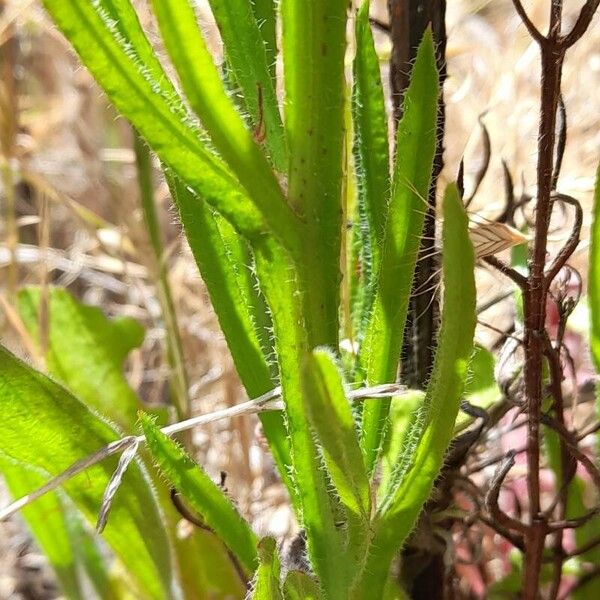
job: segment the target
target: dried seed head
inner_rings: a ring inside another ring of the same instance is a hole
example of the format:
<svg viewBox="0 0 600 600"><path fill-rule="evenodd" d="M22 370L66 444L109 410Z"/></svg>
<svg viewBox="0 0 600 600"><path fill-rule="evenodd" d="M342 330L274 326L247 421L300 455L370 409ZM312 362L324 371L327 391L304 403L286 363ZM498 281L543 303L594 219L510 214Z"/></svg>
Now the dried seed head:
<svg viewBox="0 0 600 600"><path fill-rule="evenodd" d="M470 237L474 247L476 258L481 259L498 253L502 251L527 242L528 238L516 229L503 223L491 222L472 224L469 229Z"/></svg>

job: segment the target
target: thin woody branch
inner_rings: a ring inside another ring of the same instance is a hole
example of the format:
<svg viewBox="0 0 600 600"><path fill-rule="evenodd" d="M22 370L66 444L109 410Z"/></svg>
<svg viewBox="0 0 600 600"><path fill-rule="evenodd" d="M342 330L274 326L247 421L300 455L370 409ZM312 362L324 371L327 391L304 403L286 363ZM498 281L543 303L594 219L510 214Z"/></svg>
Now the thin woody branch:
<svg viewBox="0 0 600 600"><path fill-rule="evenodd" d="M518 520L511 517L502 511L498 504L499 495L502 484L515 462L515 453L510 451L503 461L499 466L491 482L490 488L485 498L485 505L493 520L504 528L521 532L526 532L526 525Z"/></svg>
<svg viewBox="0 0 600 600"><path fill-rule="evenodd" d="M587 0L581 10L577 20L571 31L566 35L559 39L559 44L565 49L569 48L575 44L584 34L588 28L594 15L600 4L600 0Z"/></svg>
<svg viewBox="0 0 600 600"><path fill-rule="evenodd" d="M563 194L555 194L552 199L555 201L561 201L574 207L575 209L575 221L570 235L567 241L554 260L546 273L546 286L549 286L561 269L566 263L576 249L579 243L581 230L583 222L583 212L580 203L575 199L570 196Z"/></svg>
<svg viewBox="0 0 600 600"><path fill-rule="evenodd" d="M513 4L517 12L523 23L527 29L532 38L541 45L547 41L545 37L535 26L530 19L522 4L520 0L513 0Z"/></svg>
<svg viewBox="0 0 600 600"><path fill-rule="evenodd" d="M512 281L523 291L525 291L527 287L527 278L516 270L494 256L486 256L483 260L498 270Z"/></svg>

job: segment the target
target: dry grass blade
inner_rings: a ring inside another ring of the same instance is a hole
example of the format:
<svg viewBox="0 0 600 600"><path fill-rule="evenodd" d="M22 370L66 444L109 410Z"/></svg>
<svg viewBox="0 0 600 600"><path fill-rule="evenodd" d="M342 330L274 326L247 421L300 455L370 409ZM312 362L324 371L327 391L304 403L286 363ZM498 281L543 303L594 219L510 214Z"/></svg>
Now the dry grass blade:
<svg viewBox="0 0 600 600"><path fill-rule="evenodd" d="M129 465L135 457L139 446L139 442L136 438L124 451L119 460L117 467L108 484L104 493L96 525L96 530L100 533L104 530L115 495L121 483L127 469Z"/></svg>
<svg viewBox="0 0 600 600"><path fill-rule="evenodd" d="M145 436L128 436L110 443L92 454L78 461L62 473L46 482L43 486L18 499L0 511L0 521L5 520L47 493L56 489L69 480L90 467L120 452L125 452L110 482L104 495L97 526L100 532L105 524L106 513L103 520L103 510L107 513L126 469L135 455L138 445L145 442ZM229 408L201 415L163 427L160 431L169 436L223 419L266 411L283 410L284 406L281 397L281 389L277 387L255 399L252 399ZM399 395L406 391L406 387L393 383L360 388L346 392L350 401L385 398Z"/></svg>

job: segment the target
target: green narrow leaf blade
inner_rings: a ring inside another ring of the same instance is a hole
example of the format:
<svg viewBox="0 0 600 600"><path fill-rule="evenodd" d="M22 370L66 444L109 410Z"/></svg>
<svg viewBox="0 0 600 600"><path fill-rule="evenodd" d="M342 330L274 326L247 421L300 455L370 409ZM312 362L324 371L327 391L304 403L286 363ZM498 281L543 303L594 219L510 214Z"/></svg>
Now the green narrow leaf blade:
<svg viewBox="0 0 600 600"><path fill-rule="evenodd" d="M249 0L210 0L211 9L216 20L223 41L228 62L230 63L242 92L244 101L255 128L264 126L265 143L269 151L273 164L278 171L284 172L287 166L287 151L284 132L276 96L275 83L271 67L275 67L275 20L273 1L254 3Z"/></svg>
<svg viewBox="0 0 600 600"><path fill-rule="evenodd" d="M427 388L424 402L411 426L413 435L418 441L415 447L409 446L400 458L396 471L396 485L391 486L390 493L379 506L376 530L362 583L362 598L374 597L385 581L392 557L412 530L423 507L429 496L454 432L454 426L463 390L470 357L473 351L473 341L476 319L476 294L474 276L474 251L468 235L468 219L455 185L449 185L444 198L443 263L444 297L439 342L431 378Z"/></svg>
<svg viewBox="0 0 600 600"><path fill-rule="evenodd" d="M247 271L252 265L240 263L235 257L246 256L245 243L229 224L175 178L167 174L167 180L173 198L177 206L186 235L226 340L239 376L250 398L260 396L274 387L269 366L265 357L272 349L261 347L260 335L257 330L252 307L253 302L260 303L260 298L250 298L250 293L259 293L247 286ZM272 412L259 415L280 473L289 490L293 490L287 470L291 462L289 445L281 412Z"/></svg>
<svg viewBox="0 0 600 600"><path fill-rule="evenodd" d="M128 41L114 31L114 23L106 20L106 13L99 4L75 0L44 0L44 6L114 105L134 126L146 140L160 159L174 171L182 180L216 208L241 232L249 238L259 235L267 229L264 220L239 183L220 159L208 151L198 129L190 120L183 119L181 101L164 94L166 87L151 76L157 74L131 51Z"/></svg>
<svg viewBox="0 0 600 600"><path fill-rule="evenodd" d="M279 557L277 556L276 543L275 539L268 537L261 540L258 545L259 566L257 570L254 582L252 596L252 600L284 600L279 588L280 568Z"/></svg>
<svg viewBox="0 0 600 600"><path fill-rule="evenodd" d="M352 101L355 140L354 147L361 215L366 221L365 227L360 228L368 233L363 242L368 247L370 261L365 260L371 276L374 277L379 271L380 259L383 243L390 188L389 161L389 138L383 90L378 59L369 20L370 1L366 0L358 11L355 25L356 51L353 67L354 74L353 103Z"/></svg>
<svg viewBox="0 0 600 600"><path fill-rule="evenodd" d="M427 197L431 176L435 148L436 122L439 88L432 34L428 29L419 48L405 100L404 115L398 127L396 144L397 154L395 163L392 193L387 215L380 269L376 283L377 291L359 358L362 374L370 385L395 381L396 377L412 283L424 218L423 198ZM389 400L367 404L363 413L362 445L369 471L373 469L379 450L389 408Z"/></svg>
<svg viewBox="0 0 600 600"><path fill-rule="evenodd" d="M207 130L215 147L233 171L250 196L265 220L280 239L293 246L298 240L297 226L299 222L286 202L276 177L263 151L254 139L227 93L199 28L194 10L188 0L153 0L152 4L164 42L177 72L187 99Z"/></svg>
<svg viewBox="0 0 600 600"><path fill-rule="evenodd" d="M221 328L225 336L238 372L249 394L253 397L263 394L273 387L270 377L270 373L253 320L246 286L240 281L243 269L248 269L251 265L239 264L234 258L241 253L239 246L245 243L223 219L200 198L192 193L175 178L167 174L167 179L173 199L178 208L187 239L209 294Z"/></svg>
<svg viewBox="0 0 600 600"><path fill-rule="evenodd" d="M35 470L46 479L59 474L76 462L120 437L116 431L93 413L65 389L19 360L0 346L0 410L6 420L0 440L0 453L4 459ZM172 575L169 547L156 501L146 474L139 463L135 462L129 466L113 504L110 517L103 537L123 563L139 588L150 598L162 599L170 596ZM65 484L64 490L93 527L96 522L102 496L117 463L117 458L113 457L91 467Z"/></svg>
<svg viewBox="0 0 600 600"><path fill-rule="evenodd" d="M413 416L423 403L425 392L418 390L409 390L404 394L392 398L389 411L390 425L386 432L380 459L381 471L379 486L377 490L378 505L380 505L388 494L393 483L394 471L403 453L407 451L407 446L412 442L408 435Z"/></svg>
<svg viewBox="0 0 600 600"><path fill-rule="evenodd" d="M341 376L329 350L317 349L308 356L303 370L305 391L304 395L308 417L317 435L319 443L323 449L325 463L333 483L342 503L348 511L366 525L370 516L370 489L350 404L345 394Z"/></svg>
<svg viewBox="0 0 600 600"><path fill-rule="evenodd" d="M95 0L96 9L109 29L113 32L113 37L119 37L128 47L129 54L133 55L156 86L170 103L180 105L181 114L185 114L183 103L171 81L168 77L141 25L137 14L130 0Z"/></svg>
<svg viewBox="0 0 600 600"><path fill-rule="evenodd" d="M210 478L180 447L177 443L161 432L154 424L151 418L142 413L140 417L149 450L161 471L186 500L192 509L200 515L210 529L214 531L238 559L247 573L252 573L257 565L256 538L249 525L240 515L228 497Z"/></svg>
<svg viewBox="0 0 600 600"><path fill-rule="evenodd" d="M308 553L311 563L326 593L333 599L342 599L349 582L346 571L347 563L344 559L341 532L336 528L335 509L327 492L327 483L323 467L307 422L302 387L300 367L308 349L307 332L304 323L302 296L297 293L298 280L297 273L287 253L275 240L265 238L262 243L254 248L259 279L272 313L276 349L280 371L280 376L292 454L292 470L291 477L295 485L291 496L302 527L306 530Z"/></svg>
<svg viewBox="0 0 600 600"><path fill-rule="evenodd" d="M251 3L258 26L265 46L266 56L266 60L273 83L274 88L276 88L276 73L277 51L277 4L276 0L253 0Z"/></svg>

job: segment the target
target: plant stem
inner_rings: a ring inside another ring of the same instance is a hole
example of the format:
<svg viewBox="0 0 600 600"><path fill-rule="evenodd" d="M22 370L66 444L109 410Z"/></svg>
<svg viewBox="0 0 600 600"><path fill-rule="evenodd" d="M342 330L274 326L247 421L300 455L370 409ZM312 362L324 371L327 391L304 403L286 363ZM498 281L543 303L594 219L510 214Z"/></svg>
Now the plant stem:
<svg viewBox="0 0 600 600"><path fill-rule="evenodd" d="M556 42L560 33L562 0L553 0L551 10L550 37L540 45L541 53L541 94L537 170L537 195L534 244L529 260L529 274L526 292L524 296L524 374L528 411L527 452L527 484L530 507L529 517L530 525L525 534L525 554L523 592L523 599L532 600L538 597L539 577L545 540L547 533L547 518L541 513L540 496L540 425L543 377L542 371L543 343L545 332L547 293L548 288L544 272L547 250L548 229L552 210L551 196L556 122L556 117L560 94L560 88L564 51Z"/></svg>
<svg viewBox="0 0 600 600"><path fill-rule="evenodd" d="M190 415L190 404L188 380L181 340L166 267L166 260L159 223L157 218L152 177L152 168L150 154L145 144L141 139L136 131L134 131L134 146L138 176L141 204L148 233L156 262L158 295L165 324L167 353L167 357L170 368L170 384L178 420L187 419Z"/></svg>

